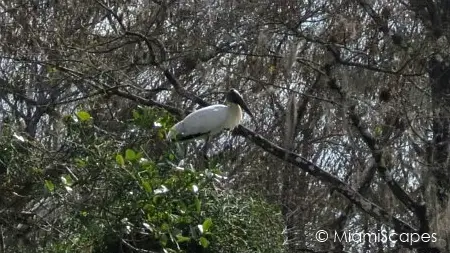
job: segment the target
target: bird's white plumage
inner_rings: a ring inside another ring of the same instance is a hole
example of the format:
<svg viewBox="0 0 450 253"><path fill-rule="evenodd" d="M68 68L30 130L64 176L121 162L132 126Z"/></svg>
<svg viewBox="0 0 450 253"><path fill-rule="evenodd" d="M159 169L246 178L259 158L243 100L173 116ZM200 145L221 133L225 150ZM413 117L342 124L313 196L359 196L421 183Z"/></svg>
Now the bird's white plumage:
<svg viewBox="0 0 450 253"><path fill-rule="evenodd" d="M224 129L233 129L239 124L242 117L242 111L239 105L235 104L225 105L219 104L202 108L193 112L187 116L181 121L174 125L170 130L168 136L169 139L178 139L180 140L198 137L205 135L213 135L218 133Z"/></svg>

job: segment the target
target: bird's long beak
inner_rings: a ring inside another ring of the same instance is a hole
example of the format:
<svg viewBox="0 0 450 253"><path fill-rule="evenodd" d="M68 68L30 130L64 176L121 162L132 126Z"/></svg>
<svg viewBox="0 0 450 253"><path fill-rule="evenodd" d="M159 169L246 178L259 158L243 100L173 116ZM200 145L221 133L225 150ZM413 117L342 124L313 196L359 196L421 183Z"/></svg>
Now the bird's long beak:
<svg viewBox="0 0 450 253"><path fill-rule="evenodd" d="M254 122L255 120L255 119L252 113L245 102L242 98L239 98L239 99L238 103L245 112L251 117Z"/></svg>

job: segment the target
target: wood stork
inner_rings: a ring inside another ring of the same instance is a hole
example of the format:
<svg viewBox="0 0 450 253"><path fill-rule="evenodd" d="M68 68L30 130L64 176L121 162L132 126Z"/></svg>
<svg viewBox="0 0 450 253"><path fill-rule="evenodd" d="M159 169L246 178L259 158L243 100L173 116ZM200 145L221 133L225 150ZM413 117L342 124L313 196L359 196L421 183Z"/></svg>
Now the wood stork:
<svg viewBox="0 0 450 253"><path fill-rule="evenodd" d="M168 140L181 141L189 140L205 136L209 137L218 133L225 129L231 130L238 126L242 118L242 112L241 108L253 118L253 115L237 90L232 89L226 94L227 105L217 104L202 108L191 113L182 120L176 124L169 130L168 136Z"/></svg>

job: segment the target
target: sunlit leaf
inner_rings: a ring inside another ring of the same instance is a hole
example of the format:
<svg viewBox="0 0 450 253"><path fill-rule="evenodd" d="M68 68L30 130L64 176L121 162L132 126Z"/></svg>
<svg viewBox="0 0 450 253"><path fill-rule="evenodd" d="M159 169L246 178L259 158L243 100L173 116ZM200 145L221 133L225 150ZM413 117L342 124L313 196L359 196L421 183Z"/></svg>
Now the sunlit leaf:
<svg viewBox="0 0 450 253"><path fill-rule="evenodd" d="M131 161L137 160L136 159L136 153L131 149L127 149L125 153L125 156L126 160Z"/></svg>
<svg viewBox="0 0 450 253"><path fill-rule="evenodd" d="M204 237L200 237L199 241L203 248L207 248L209 245L210 244L208 240Z"/></svg>
<svg viewBox="0 0 450 253"><path fill-rule="evenodd" d="M123 156L119 154L117 154L116 157L116 161L119 165L124 166L125 162Z"/></svg>
<svg viewBox="0 0 450 253"><path fill-rule="evenodd" d="M169 191L169 190L165 185L161 185L161 187L155 190L154 193L157 194L163 194Z"/></svg>
<svg viewBox="0 0 450 253"><path fill-rule="evenodd" d="M68 193L72 193L73 191L73 189L71 187L67 186L65 186L65 188Z"/></svg>
<svg viewBox="0 0 450 253"><path fill-rule="evenodd" d="M62 175L61 178L62 183L67 186L71 186L73 183L72 177L70 175L64 174L66 175Z"/></svg>
<svg viewBox="0 0 450 253"><path fill-rule="evenodd" d="M82 121L87 121L91 119L91 115L88 112L84 111L80 111L76 113L77 117Z"/></svg>
<svg viewBox="0 0 450 253"><path fill-rule="evenodd" d="M50 192L54 192L55 187L52 181L48 180L45 180L45 185L46 189Z"/></svg>
<svg viewBox="0 0 450 253"><path fill-rule="evenodd" d="M202 225L203 229L204 232L208 232L210 228L213 224L213 223L211 218L207 218L203 223Z"/></svg>
<svg viewBox="0 0 450 253"><path fill-rule="evenodd" d="M152 231L153 230L152 227L147 223L145 222L142 224L144 227L145 228L148 230Z"/></svg>
<svg viewBox="0 0 450 253"><path fill-rule="evenodd" d="M141 116L137 110L133 110L132 114L134 119L135 119L135 120L140 118Z"/></svg>
<svg viewBox="0 0 450 253"><path fill-rule="evenodd" d="M75 158L75 162L77 166L78 167L83 168L87 165L86 161L83 160L79 158Z"/></svg>
<svg viewBox="0 0 450 253"><path fill-rule="evenodd" d="M184 242L190 241L190 239L191 238L187 237L181 235L177 235L176 238L177 238L177 242L181 243Z"/></svg>
<svg viewBox="0 0 450 253"><path fill-rule="evenodd" d="M143 181L142 184L143 187L146 192L151 192L152 190L150 183L147 181Z"/></svg>

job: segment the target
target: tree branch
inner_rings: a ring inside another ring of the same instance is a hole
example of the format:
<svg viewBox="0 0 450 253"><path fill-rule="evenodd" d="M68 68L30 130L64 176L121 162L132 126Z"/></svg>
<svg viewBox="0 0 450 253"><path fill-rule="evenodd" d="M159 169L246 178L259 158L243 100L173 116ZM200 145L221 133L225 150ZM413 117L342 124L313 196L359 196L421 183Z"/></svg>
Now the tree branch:
<svg viewBox="0 0 450 253"><path fill-rule="evenodd" d="M363 196L354 190L347 184L317 166L304 158L294 153L284 149L271 142L247 128L241 125L238 126L236 133L243 136L244 136L269 153L298 167L315 177L330 184L357 206L365 212L378 219L390 224L394 225L396 231L407 232L413 232L417 230L412 226L401 220L392 216L385 210L364 198Z"/></svg>
<svg viewBox="0 0 450 253"><path fill-rule="evenodd" d="M424 206L416 203L402 188L393 178L389 171L383 163L383 150L379 145L379 141L371 134L367 126L357 114L356 109L353 104L349 109L349 116L352 123L356 128L364 141L371 151L376 164L377 164L377 169L395 197L401 202L410 210L415 213L419 217L423 217L422 213ZM340 85L335 82L328 82L331 89L336 90L342 99L346 100L347 95ZM332 80L329 76L330 72L325 75L328 79ZM340 64L338 57L334 59ZM428 222L420 220L421 223Z"/></svg>

